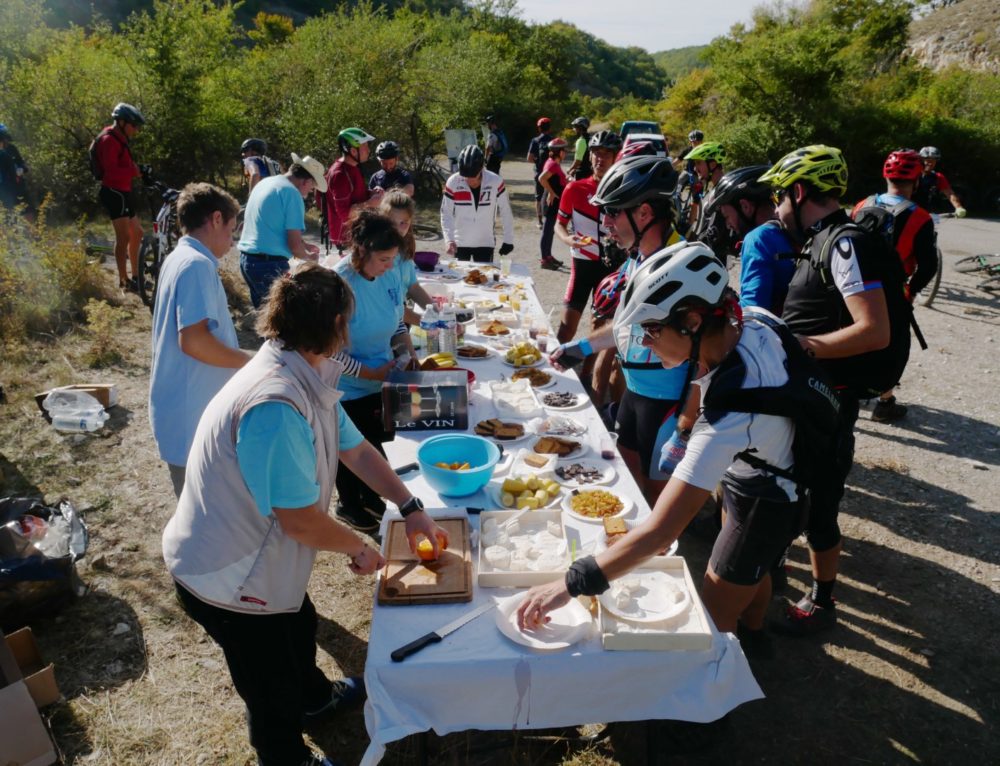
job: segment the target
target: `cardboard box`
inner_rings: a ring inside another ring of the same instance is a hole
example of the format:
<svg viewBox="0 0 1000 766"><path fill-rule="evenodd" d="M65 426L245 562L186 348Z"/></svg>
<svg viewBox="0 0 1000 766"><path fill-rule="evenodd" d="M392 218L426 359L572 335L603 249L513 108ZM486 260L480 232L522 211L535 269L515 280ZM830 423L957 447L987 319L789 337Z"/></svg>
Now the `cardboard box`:
<svg viewBox="0 0 1000 766"><path fill-rule="evenodd" d="M479 558L477 569L477 582L480 587L492 587L519 588L548 583L562 578L570 562L568 551L565 556L565 565L554 571L538 571L532 570L518 571L494 569L485 559L483 552L487 546L482 542L482 532L480 532ZM562 513L559 509L549 510L533 510L521 517L528 523L546 525L551 521L559 524L562 537L565 541L565 529L562 523ZM492 519L501 525L516 514L517 510L505 510L503 511L483 511L480 515L480 531L487 519Z"/></svg>
<svg viewBox="0 0 1000 766"><path fill-rule="evenodd" d="M38 708L58 700L60 696L54 677L52 665L44 665L30 628L25 628L8 635L0 644L0 764L22 766L47 766L57 761L56 749L47 728L39 715Z"/></svg>
<svg viewBox="0 0 1000 766"><path fill-rule="evenodd" d="M116 385L108 383L93 383L89 384L74 384L50 389L35 395L37 405L47 420L51 420L43 406L43 401L51 391L62 389L70 389L83 391L94 397L101 403L106 411L118 404L119 393Z"/></svg>
<svg viewBox="0 0 1000 766"><path fill-rule="evenodd" d="M461 370L454 371L410 372L393 371L382 385L383 427L388 431L407 431L466 430L469 424L468 417L469 396L467 371Z"/></svg>

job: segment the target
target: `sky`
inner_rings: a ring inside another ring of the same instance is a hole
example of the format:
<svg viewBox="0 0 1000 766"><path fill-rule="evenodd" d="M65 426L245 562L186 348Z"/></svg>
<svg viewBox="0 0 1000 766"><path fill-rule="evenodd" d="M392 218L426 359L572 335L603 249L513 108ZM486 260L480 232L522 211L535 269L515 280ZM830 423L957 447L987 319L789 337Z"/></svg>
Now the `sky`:
<svg viewBox="0 0 1000 766"><path fill-rule="evenodd" d="M559 20L569 21L579 28L616 46L639 46L652 53L663 50L709 43L714 37L727 33L733 23L749 21L752 9L759 3L752 0L640 0L516 0L525 21L544 23Z"/></svg>

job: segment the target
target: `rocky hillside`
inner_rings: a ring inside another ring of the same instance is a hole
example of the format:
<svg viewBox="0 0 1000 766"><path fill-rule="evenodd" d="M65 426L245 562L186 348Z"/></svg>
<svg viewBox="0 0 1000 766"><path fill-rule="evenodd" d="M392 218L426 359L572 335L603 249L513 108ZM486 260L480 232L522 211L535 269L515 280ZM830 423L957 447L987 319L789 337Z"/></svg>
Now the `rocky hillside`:
<svg viewBox="0 0 1000 766"><path fill-rule="evenodd" d="M952 4L938 9L927 16L911 23L909 52L927 67L940 69L953 65L961 67L1000 74L1000 2L996 0L960 0Z"/></svg>

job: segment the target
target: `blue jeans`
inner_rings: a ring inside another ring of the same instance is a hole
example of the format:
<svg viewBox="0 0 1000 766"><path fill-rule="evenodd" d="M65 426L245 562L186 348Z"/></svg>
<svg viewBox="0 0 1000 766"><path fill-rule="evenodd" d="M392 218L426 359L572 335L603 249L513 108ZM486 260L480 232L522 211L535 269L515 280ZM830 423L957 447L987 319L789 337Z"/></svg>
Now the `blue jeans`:
<svg viewBox="0 0 1000 766"><path fill-rule="evenodd" d="M241 253L240 260L240 271L248 286L252 303L255 309L259 308L266 298L271 286L275 279L288 272L289 268L289 259L278 256L262 256L253 254Z"/></svg>

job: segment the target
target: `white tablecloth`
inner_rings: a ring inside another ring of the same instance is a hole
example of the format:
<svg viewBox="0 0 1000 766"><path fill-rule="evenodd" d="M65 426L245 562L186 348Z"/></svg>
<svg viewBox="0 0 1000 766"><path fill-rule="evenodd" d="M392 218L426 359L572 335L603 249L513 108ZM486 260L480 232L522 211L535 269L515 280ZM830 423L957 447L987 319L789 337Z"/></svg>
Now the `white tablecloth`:
<svg viewBox="0 0 1000 766"><path fill-rule="evenodd" d="M368 696L364 714L371 741L361 765L373 766L381 760L387 743L430 729L441 735L469 729L496 730L549 728L599 722L674 719L701 722L713 721L742 703L763 697L735 637L714 632L710 651L640 652L604 651L595 629L590 637L561 652L539 652L511 642L497 629L494 609L400 663L392 662L389 653L412 640L443 626L479 604L511 598L522 591L480 588L476 585L472 603L418 606L374 606L365 673ZM440 498L417 471L403 476L409 488L426 502L434 515L454 514L455 509L494 507L483 491L465 498ZM495 414L484 385L512 372L498 358L462 364L477 374L476 390L470 409L470 426ZM437 432L398 433L395 440L384 445L394 467L415 461L417 444ZM620 457L614 461L618 476L609 489L636 501L631 519L649 515L648 506ZM598 439L606 431L594 407L567 413L589 425L590 459L599 460ZM578 536L578 549L586 554L598 536L601 525L575 521L563 514L568 537ZM515 271L514 279L524 284L529 298L521 306L538 316L543 314L528 277ZM555 373L560 379L554 390L584 391L575 373ZM471 289L461 284L453 289L466 295ZM470 335L475 343L487 340Z"/></svg>

